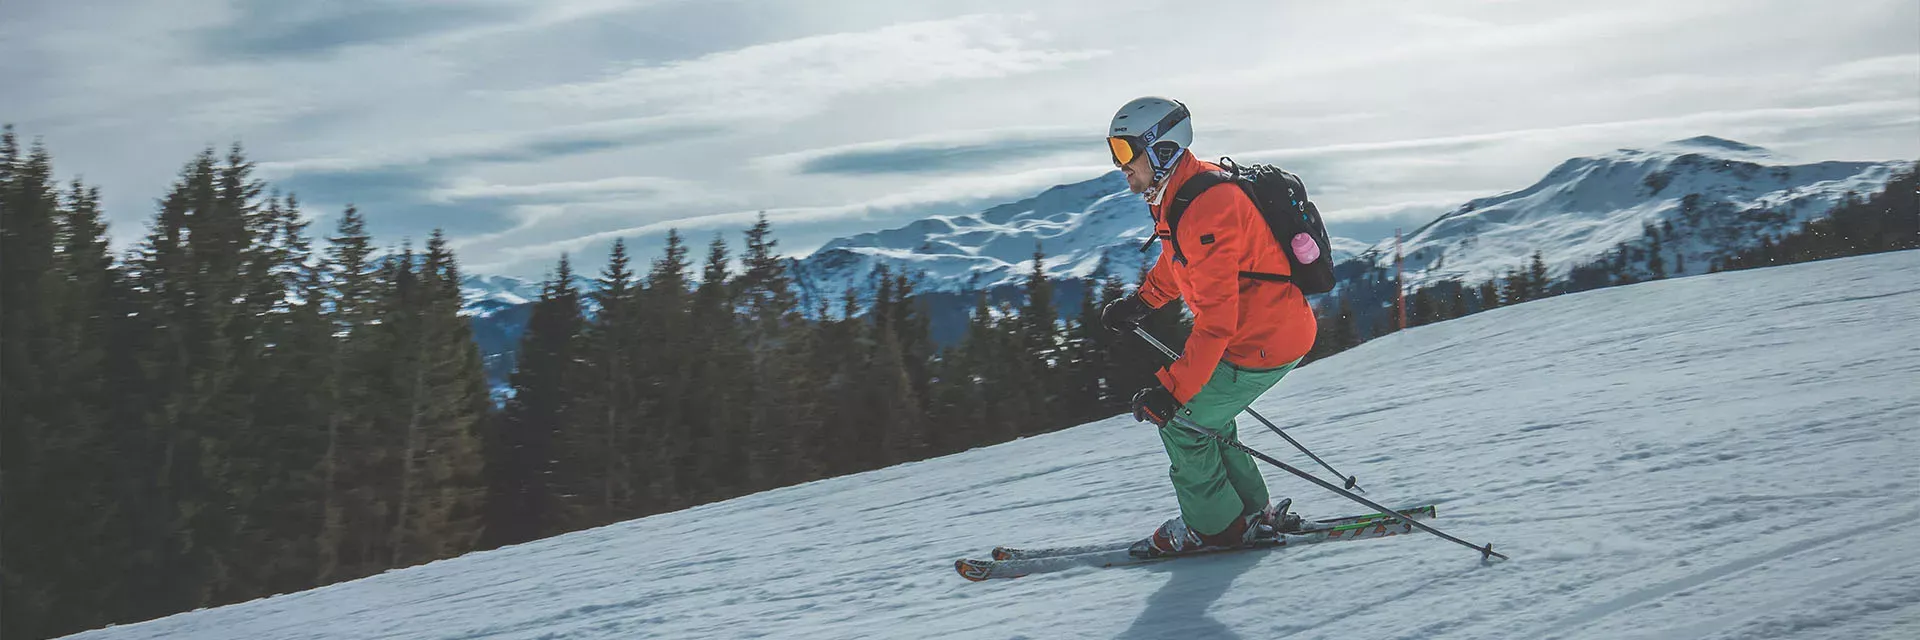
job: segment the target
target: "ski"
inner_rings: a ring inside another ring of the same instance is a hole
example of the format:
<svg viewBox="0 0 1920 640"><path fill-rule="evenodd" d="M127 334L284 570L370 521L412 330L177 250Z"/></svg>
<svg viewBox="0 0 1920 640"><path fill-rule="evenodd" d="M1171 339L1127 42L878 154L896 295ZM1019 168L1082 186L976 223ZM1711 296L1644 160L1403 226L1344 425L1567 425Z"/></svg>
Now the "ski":
<svg viewBox="0 0 1920 640"><path fill-rule="evenodd" d="M1000 561L1084 554L1128 549L1133 541L1113 543L1099 543L1083 545L1026 549L1006 547L996 547L992 552L993 560ZM1286 533L1311 533L1388 517L1377 513L1316 520L1304 522L1301 529ZM1428 519L1436 517L1436 510L1433 505L1397 510L1400 514L1419 519Z"/></svg>
<svg viewBox="0 0 1920 640"><path fill-rule="evenodd" d="M1399 510L1401 518L1375 514L1308 522L1299 530L1263 540L1251 546L1209 549L1183 554L1151 558L1134 557L1127 550L1134 542L1087 545L1028 550L1004 549L1011 553L1007 559L999 560L960 559L955 562L955 568L963 578L976 582L1067 570L1078 567L1114 567L1155 563L1182 558L1255 550L1263 550L1329 541L1369 539L1397 535L1414 531L1408 520L1424 520L1437 516L1433 506Z"/></svg>

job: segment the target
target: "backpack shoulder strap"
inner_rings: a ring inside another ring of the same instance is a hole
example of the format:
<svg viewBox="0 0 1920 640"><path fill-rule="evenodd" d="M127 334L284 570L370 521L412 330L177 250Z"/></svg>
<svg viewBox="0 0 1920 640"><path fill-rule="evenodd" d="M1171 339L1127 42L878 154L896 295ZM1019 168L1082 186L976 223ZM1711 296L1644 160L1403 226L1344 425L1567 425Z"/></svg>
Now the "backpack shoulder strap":
<svg viewBox="0 0 1920 640"><path fill-rule="evenodd" d="M1166 213L1166 219L1170 234L1169 243L1174 251L1173 260L1184 265L1186 260L1179 244L1177 227L1187 208L1200 194L1210 188L1234 180L1233 176L1224 171L1208 171L1195 174L1186 181L1170 201Z"/></svg>

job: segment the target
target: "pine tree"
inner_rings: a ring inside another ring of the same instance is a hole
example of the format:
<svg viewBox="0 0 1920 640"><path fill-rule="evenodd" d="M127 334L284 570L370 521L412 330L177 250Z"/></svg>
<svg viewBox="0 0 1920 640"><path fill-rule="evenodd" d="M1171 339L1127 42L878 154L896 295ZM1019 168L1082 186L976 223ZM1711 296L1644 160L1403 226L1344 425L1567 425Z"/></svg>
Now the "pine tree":
<svg viewBox="0 0 1920 640"><path fill-rule="evenodd" d="M1501 306L1501 291L1496 278L1483 282L1479 288L1478 297L1481 302L1481 311L1488 310Z"/></svg>
<svg viewBox="0 0 1920 640"><path fill-rule="evenodd" d="M514 392L503 411L488 448L488 467L492 468L486 530L490 545L511 544L531 540L562 529L561 492L570 487L571 469L556 469L557 438L571 431L575 414L569 401L576 371L574 364L582 318L577 290L573 289L570 262L563 256L552 279L543 285L542 297L536 302L520 346L517 366L509 380Z"/></svg>
<svg viewBox="0 0 1920 640"><path fill-rule="evenodd" d="M44 529L22 526L40 518L58 518L45 498L34 497L53 493L48 477L52 469L47 454L37 451L56 425L26 399L47 397L54 391L42 385L39 368L52 356L41 349L49 320L40 312L49 299L44 278L54 265L56 203L52 186L51 161L38 145L24 163L11 126L0 132L0 306L0 395L0 401L10 414L0 436L0 461L6 470L5 483L0 485L0 545L5 562L0 568L0 581L8 611L0 620L7 636L30 633L39 638L67 630L74 612L61 610L57 599L66 589L39 589L40 585L56 581L63 562L49 548L58 548Z"/></svg>
<svg viewBox="0 0 1920 640"><path fill-rule="evenodd" d="M1025 282L1026 302L1017 315L1018 321L1012 324L1014 338L1020 349L1020 389L1027 397L1025 404L1028 411L1023 417L1020 433L1024 435L1043 432L1047 426L1060 424L1063 420L1060 399L1065 385L1059 373L1059 335L1057 327L1058 316L1053 299L1054 288L1044 271L1044 255L1037 244L1032 257L1032 267Z"/></svg>
<svg viewBox="0 0 1920 640"><path fill-rule="evenodd" d="M487 397L479 355L466 322L459 315L461 303L458 270L442 232L434 230L415 280L415 289L396 291L403 320L390 323L400 339L391 344L413 346L412 357L392 381L407 388L403 408L406 422L398 448L399 484L389 566L400 567L455 555L471 549L477 541L482 495L480 426L487 409ZM569 288L564 294L573 300L577 330L577 294Z"/></svg>
<svg viewBox="0 0 1920 640"><path fill-rule="evenodd" d="M821 424L813 440L805 445L804 459L813 460L820 466L822 475L830 477L861 470L865 456L861 449L864 426L869 423L863 421L862 376L866 360L862 343L867 340L867 326L857 316L859 306L856 292L849 288L844 290L838 319L824 318L815 330L819 356L815 365L820 370L816 397L820 399Z"/></svg>
<svg viewBox="0 0 1920 640"><path fill-rule="evenodd" d="M1627 244L1623 243L1615 251L1612 258L1611 280L1613 285L1623 285L1632 284L1640 281L1640 277L1632 268L1630 254Z"/></svg>
<svg viewBox="0 0 1920 640"><path fill-rule="evenodd" d="M1336 331L1333 335L1333 344L1336 353L1359 345L1362 341L1358 326L1358 318L1352 307L1349 299L1343 296L1340 301L1337 311Z"/></svg>
<svg viewBox="0 0 1920 640"><path fill-rule="evenodd" d="M1515 267L1507 271L1502 281L1500 296L1502 305L1511 305L1523 303L1529 301L1532 289L1526 272Z"/></svg>
<svg viewBox="0 0 1920 640"><path fill-rule="evenodd" d="M638 288L624 240L615 240L607 263L589 296L599 311L584 325L579 379L588 384L574 389L579 419L567 435L562 456L582 476L574 490L572 516L567 528L591 527L645 514L652 505L643 474L649 472L637 441L643 410L640 372L644 356L634 339L640 332Z"/></svg>
<svg viewBox="0 0 1920 640"><path fill-rule="evenodd" d="M728 246L718 234L710 243L699 286L695 291L690 312L693 330L691 342L696 348L684 371L691 384L690 403L695 409L687 417L695 454L682 458L682 474L697 481L696 503L739 495L747 445L742 436L741 373L748 368L747 355L742 352L734 308Z"/></svg>
<svg viewBox="0 0 1920 640"><path fill-rule="evenodd" d="M1065 389L1066 420L1076 423L1097 419L1112 414L1107 410L1106 399L1108 394L1103 383L1111 366L1109 333L1101 323L1101 290L1092 279L1083 279L1080 283L1083 294L1074 320L1068 330L1066 342L1063 349L1066 364L1064 376L1067 382Z"/></svg>
<svg viewBox="0 0 1920 640"><path fill-rule="evenodd" d="M938 380L932 411L943 450L949 452L962 450L989 440L990 425L982 416L990 409L982 388L985 377L983 369L991 336L990 313L985 292L976 292L965 332L959 343L944 350L940 354L935 375Z"/></svg>
<svg viewBox="0 0 1920 640"><path fill-rule="evenodd" d="M1032 256L1032 267L1025 282L1027 300L1019 315L1023 325L1022 338L1027 351L1036 358L1048 357L1057 346L1057 314L1053 299L1053 285L1044 272L1044 255L1037 247Z"/></svg>
<svg viewBox="0 0 1920 640"><path fill-rule="evenodd" d="M875 341L864 378L867 400L865 410L857 418L877 426L879 450L868 462L869 466L876 467L924 458L927 446L923 410L916 397L905 366L905 357L896 333L877 329L874 336Z"/></svg>
<svg viewBox="0 0 1920 640"><path fill-rule="evenodd" d="M798 475L796 470L810 465L800 462L800 440L817 431L817 419L810 395L803 391L803 365L810 356L792 280L785 262L778 254L769 222L763 212L744 235L743 273L732 282L745 315L741 328L747 353L745 399L747 406L742 437L747 441L748 453L745 463L745 491L763 490L789 483Z"/></svg>
<svg viewBox="0 0 1920 640"><path fill-rule="evenodd" d="M325 427L325 443L320 465L321 483L320 515L322 523L316 546L315 580L322 584L334 581L342 569L342 559L348 545L347 514L365 512L365 507L349 502L348 479L357 478L357 450L364 421L353 409L365 406L366 392L347 372L367 369L366 360L379 357L379 352L371 347L367 329L375 320L376 295L372 257L372 240L366 231L364 218L354 206L348 206L343 213L316 276L314 300L323 312L324 319L335 338L320 382L326 405L321 417Z"/></svg>
<svg viewBox="0 0 1920 640"><path fill-rule="evenodd" d="M243 258L245 314L251 339L238 360L240 386L248 395L250 423L233 438L237 463L228 478L236 488L236 507L247 518L232 551L235 582L222 600L240 600L262 593L295 591L311 586L317 567L316 543L324 515L313 507L322 498L327 398L325 390L333 339L317 301L306 223L294 198L272 196L250 214L247 223L252 240Z"/></svg>
<svg viewBox="0 0 1920 640"><path fill-rule="evenodd" d="M693 454L693 432L689 427L688 416L699 409L688 398L690 382L684 373L696 351L688 312L690 307L688 250L676 230L669 230L663 255L652 263L641 299L643 310L641 321L649 330L636 338L649 355L644 383L651 408L641 444L651 455L652 478L655 484L651 493L658 498L663 509L676 509L693 504L694 478L683 475L681 461Z"/></svg>
<svg viewBox="0 0 1920 640"><path fill-rule="evenodd" d="M1302 364L1309 364L1337 353L1336 342L1339 323L1337 303L1333 297L1324 298L1314 309L1316 317L1316 335L1314 343Z"/></svg>
<svg viewBox="0 0 1920 640"><path fill-rule="evenodd" d="M1103 327L1094 333L1103 337L1106 365L1102 371L1103 392L1100 416L1127 411L1133 394L1148 385L1157 384L1153 374L1162 361L1162 356L1135 335L1109 333ZM1127 295L1125 283L1115 276L1110 276L1101 286L1101 309ZM1174 309L1149 315L1149 320L1165 324L1164 316L1178 315ZM1151 323L1143 325L1152 330L1160 329Z"/></svg>
<svg viewBox="0 0 1920 640"><path fill-rule="evenodd" d="M886 389L880 399L887 410L901 416L887 433L887 458L891 463L925 459L931 449L933 439L928 421L930 376L926 364L931 357L927 323L916 298L914 285L905 273L894 274L891 286L890 308L886 313L887 327L877 328L878 346L874 360Z"/></svg>
<svg viewBox="0 0 1920 640"><path fill-rule="evenodd" d="M1528 289L1528 299L1542 299L1551 295L1552 283L1549 273L1544 261L1542 252L1536 250L1532 255L1526 275L1526 282Z"/></svg>
<svg viewBox="0 0 1920 640"><path fill-rule="evenodd" d="M1416 291L1410 304L1409 314L1411 326L1419 326L1433 323L1442 320L1438 297L1431 287L1424 287Z"/></svg>
<svg viewBox="0 0 1920 640"><path fill-rule="evenodd" d="M113 505L118 500L114 434L118 430L112 407L103 402L118 393L106 344L115 327L118 278L107 255L96 190L74 181L62 205L54 184L50 154L37 144L23 160L11 127L0 132L0 306L0 405L7 408L6 428L0 431L0 467L6 470L0 490L0 596L8 610L0 620L0 635L44 637L124 620L125 576L132 569L126 519Z"/></svg>
<svg viewBox="0 0 1920 640"><path fill-rule="evenodd" d="M252 166L237 146L220 162L209 148L186 166L171 192L162 201L150 235L132 262L131 279L143 319L154 332L139 356L148 372L142 410L148 417L147 479L140 536L150 546L138 552L154 559L153 583L139 586L155 594L143 612L158 614L236 599L235 550L251 490L231 471L258 464L257 453L243 441L252 422L252 382L243 373L256 353L255 320L243 297L248 286L244 271L254 239L250 224L259 216L261 184L251 177Z"/></svg>
<svg viewBox="0 0 1920 640"><path fill-rule="evenodd" d="M1660 231L1651 223L1645 223L1643 233L1648 242L1647 253L1647 269L1651 275L1651 279L1658 280L1666 277L1662 256Z"/></svg>

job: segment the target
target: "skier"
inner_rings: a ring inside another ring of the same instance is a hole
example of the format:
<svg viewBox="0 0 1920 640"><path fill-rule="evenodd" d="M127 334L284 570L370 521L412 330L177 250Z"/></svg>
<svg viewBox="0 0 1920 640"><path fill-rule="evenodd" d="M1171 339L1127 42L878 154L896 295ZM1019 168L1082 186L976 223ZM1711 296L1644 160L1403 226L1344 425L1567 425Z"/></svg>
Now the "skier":
<svg viewBox="0 0 1920 640"><path fill-rule="evenodd" d="M1139 421L1155 423L1171 463L1170 476L1181 511L1135 548L1151 555L1178 554L1204 548L1242 546L1271 531L1290 499L1270 510L1264 481L1251 456L1167 422L1176 415L1232 440L1237 435L1235 416L1286 375L1311 350L1317 321L1298 287L1272 275L1291 276L1290 265L1256 207L1243 190L1228 184L1207 189L1192 199L1174 229L1169 227L1168 203L1192 175L1221 168L1193 156L1190 114L1183 104L1163 97L1142 97L1126 103L1111 120L1108 141L1113 161L1122 171L1132 192L1143 194L1155 221L1155 234L1163 246L1158 259L1134 294L1111 303L1103 311L1103 325L1117 332L1131 331L1151 312L1177 299L1184 299L1195 323L1182 356L1156 373L1159 384L1140 390L1131 400L1133 415ZM1176 232L1181 256L1176 259L1171 242Z"/></svg>

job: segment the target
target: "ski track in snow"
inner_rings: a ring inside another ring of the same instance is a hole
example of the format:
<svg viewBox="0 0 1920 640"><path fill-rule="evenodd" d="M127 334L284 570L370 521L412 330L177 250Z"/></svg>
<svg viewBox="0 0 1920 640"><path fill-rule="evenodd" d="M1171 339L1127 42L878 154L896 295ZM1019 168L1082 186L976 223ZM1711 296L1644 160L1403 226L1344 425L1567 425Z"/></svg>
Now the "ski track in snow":
<svg viewBox="0 0 1920 640"><path fill-rule="evenodd" d="M1120 417L989 448L764 493L297 593L81 634L89 640L152 638L369 638L448 639L625 638L1265 638L1912 638L1920 636L1920 345L1920 252L1906 252L1665 281L1559 297L1396 333L1293 373L1254 407L1390 505L1439 504L1439 528L1512 555L1513 561L1485 564L1471 551L1424 534L1107 569L1087 568L974 585L955 576L951 562L1001 545L1048 546L1136 539L1177 511L1152 430ZM1270 468L1269 486L1310 517L1360 513L1362 508ZM1240 428L1249 445L1308 470L1320 469L1251 419Z"/></svg>

